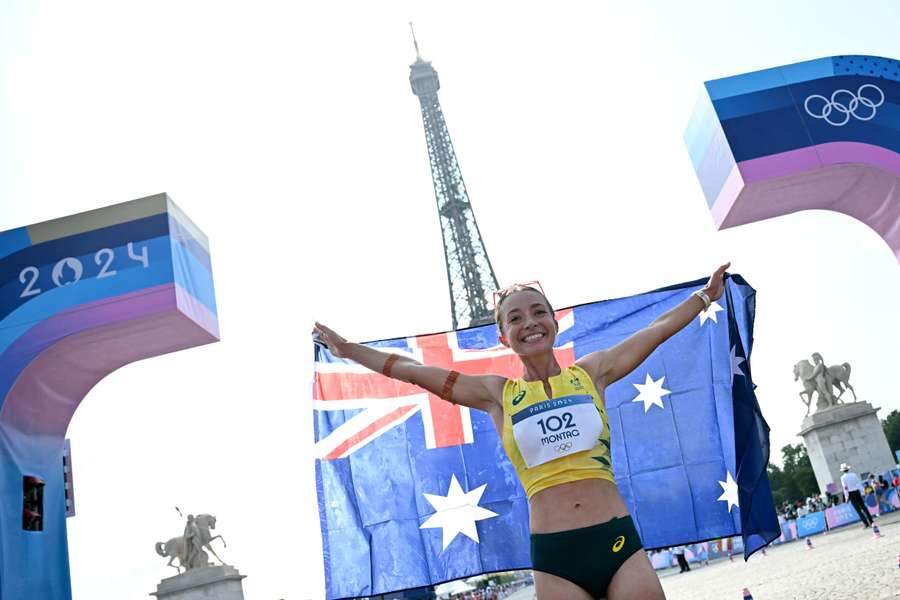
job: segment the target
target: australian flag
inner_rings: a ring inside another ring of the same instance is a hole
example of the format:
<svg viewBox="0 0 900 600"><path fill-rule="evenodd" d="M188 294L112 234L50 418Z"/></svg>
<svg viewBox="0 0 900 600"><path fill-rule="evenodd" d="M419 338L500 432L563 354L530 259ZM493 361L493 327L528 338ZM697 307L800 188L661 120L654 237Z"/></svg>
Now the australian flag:
<svg viewBox="0 0 900 600"><path fill-rule="evenodd" d="M344 361L317 346L314 391L317 490L323 541L327 599L374 595L445 582L481 573L530 568L527 499L490 418L482 412L450 404L423 390ZM749 365L756 292L738 275L728 275L724 295L646 359L637 369L607 389L605 399L611 433L613 466L618 484L647 550L742 534L746 557L780 535L766 472L769 454L768 429L755 397ZM597 302L557 311L560 328L555 350L563 367L591 352L615 345L682 301L706 282L700 280L625 298ZM469 374L497 374L513 378L522 377L522 367L514 353L499 344L497 329L492 325L444 333L373 342L368 345Z"/></svg>

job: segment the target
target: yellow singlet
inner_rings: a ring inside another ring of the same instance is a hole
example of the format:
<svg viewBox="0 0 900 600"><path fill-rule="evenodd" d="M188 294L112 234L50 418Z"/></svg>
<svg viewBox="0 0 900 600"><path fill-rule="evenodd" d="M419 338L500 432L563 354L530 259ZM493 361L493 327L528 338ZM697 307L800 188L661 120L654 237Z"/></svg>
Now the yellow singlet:
<svg viewBox="0 0 900 600"><path fill-rule="evenodd" d="M537 492L559 484L594 478L615 482L611 461L609 428L603 400L588 374L580 366L572 365L549 379L552 397L548 399L542 381L507 380L504 386L502 399L503 417L502 441L506 452L515 468L529 499Z"/></svg>

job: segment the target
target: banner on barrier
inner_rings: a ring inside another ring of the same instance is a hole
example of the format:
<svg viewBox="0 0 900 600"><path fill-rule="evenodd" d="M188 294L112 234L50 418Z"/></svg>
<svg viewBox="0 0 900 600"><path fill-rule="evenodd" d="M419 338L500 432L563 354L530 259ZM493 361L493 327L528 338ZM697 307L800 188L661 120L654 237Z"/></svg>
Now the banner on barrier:
<svg viewBox="0 0 900 600"><path fill-rule="evenodd" d="M727 542L730 538L725 539L689 545L685 546L685 558L688 563L695 563L707 561L714 556L712 556L711 548L717 546L721 542ZM665 550L653 553L649 557L651 564L655 570L665 569L677 566L677 560L674 554L668 550Z"/></svg>
<svg viewBox="0 0 900 600"><path fill-rule="evenodd" d="M662 551L655 553L650 557L651 563L654 569L657 570L665 569L671 567L675 563L675 559L672 553L668 551Z"/></svg>
<svg viewBox="0 0 900 600"><path fill-rule="evenodd" d="M885 500L886 504L890 507L890 510L895 510L900 508L900 494L899 496L896 488L892 488L888 490L885 496Z"/></svg>
<svg viewBox="0 0 900 600"><path fill-rule="evenodd" d="M709 559L709 543L705 542L701 543L695 544L687 547L686 558L689 563L708 561Z"/></svg>
<svg viewBox="0 0 900 600"><path fill-rule="evenodd" d="M708 546L708 555L710 560L725 557L731 554L741 554L743 550L742 538L738 537L731 537L729 538L724 538L710 542Z"/></svg>
<svg viewBox="0 0 900 600"><path fill-rule="evenodd" d="M843 503L838 505L827 508L825 512L828 527L832 529L838 527L859 521L859 516L849 503Z"/></svg>
<svg viewBox="0 0 900 600"><path fill-rule="evenodd" d="M796 521L797 537L804 537L825 531L826 527L826 520L824 512L815 512L799 518Z"/></svg>
<svg viewBox="0 0 900 600"><path fill-rule="evenodd" d="M792 520L781 524L782 535L774 543L778 544L796 540L798 537L797 523Z"/></svg>

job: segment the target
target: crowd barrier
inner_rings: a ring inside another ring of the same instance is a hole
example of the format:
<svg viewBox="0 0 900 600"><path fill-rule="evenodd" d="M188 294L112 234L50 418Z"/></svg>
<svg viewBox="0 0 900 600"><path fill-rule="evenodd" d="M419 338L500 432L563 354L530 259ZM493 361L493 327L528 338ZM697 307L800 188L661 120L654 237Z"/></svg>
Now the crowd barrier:
<svg viewBox="0 0 900 600"><path fill-rule="evenodd" d="M860 519L855 509L847 502L826 508L826 510L808 514L795 520L785 521L781 519L782 535L773 544L783 543L813 535L854 523L858 523ZM890 488L882 497L880 502L875 494L867 494L863 499L870 514L876 516L892 512L900 508L900 495L896 488Z"/></svg>
<svg viewBox="0 0 900 600"><path fill-rule="evenodd" d="M774 545L785 543L821 533L860 521L859 516L850 503L842 503L818 512L811 513L793 520L785 521L780 517L782 535L772 543ZM713 560L731 555L740 556L743 552L743 545L741 536L739 536L684 546L686 550L685 556L689 563ZM883 496L880 503L875 494L869 494L864 497L865 504L871 514L876 516L900 509L900 495L897 488L891 488ZM650 554L650 560L655 570L677 567L677 560L669 550Z"/></svg>
<svg viewBox="0 0 900 600"><path fill-rule="evenodd" d="M701 543L686 545L685 557L689 564L709 560L709 546L714 542L705 542ZM651 563L656 570L669 568L678 565L675 555L670 551L661 551L650 555Z"/></svg>
<svg viewBox="0 0 900 600"><path fill-rule="evenodd" d="M805 537L823 532L827 529L825 512L815 512L802 517L797 518L795 522L798 537Z"/></svg>

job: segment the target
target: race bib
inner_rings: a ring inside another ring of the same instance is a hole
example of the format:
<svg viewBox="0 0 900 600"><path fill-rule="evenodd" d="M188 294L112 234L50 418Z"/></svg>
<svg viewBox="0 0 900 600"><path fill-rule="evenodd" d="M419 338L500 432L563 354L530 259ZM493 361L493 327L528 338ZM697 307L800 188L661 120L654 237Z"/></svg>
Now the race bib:
<svg viewBox="0 0 900 600"><path fill-rule="evenodd" d="M531 468L555 459L575 453L592 449L603 432L603 422L601 416L590 395L570 395L541 402L525 408L511 417L514 438L527 467Z"/></svg>

